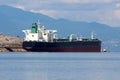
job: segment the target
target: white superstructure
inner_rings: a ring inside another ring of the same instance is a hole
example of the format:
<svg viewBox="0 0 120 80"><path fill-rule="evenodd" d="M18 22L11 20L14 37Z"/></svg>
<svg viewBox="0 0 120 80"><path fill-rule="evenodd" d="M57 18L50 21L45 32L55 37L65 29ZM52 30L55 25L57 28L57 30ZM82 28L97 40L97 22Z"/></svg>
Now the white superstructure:
<svg viewBox="0 0 120 80"><path fill-rule="evenodd" d="M32 29L30 30L23 30L24 34L25 32L25 36L24 40L27 41L35 41L48 42L52 42L54 38L55 39L56 38L56 34L53 34L58 31L56 30L47 30L43 27L45 26L40 26L40 22L39 21L36 23L32 24Z"/></svg>

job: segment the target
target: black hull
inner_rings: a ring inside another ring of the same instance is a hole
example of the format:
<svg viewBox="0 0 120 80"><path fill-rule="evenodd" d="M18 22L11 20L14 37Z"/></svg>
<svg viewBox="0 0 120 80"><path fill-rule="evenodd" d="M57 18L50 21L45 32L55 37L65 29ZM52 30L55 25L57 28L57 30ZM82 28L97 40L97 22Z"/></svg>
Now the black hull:
<svg viewBox="0 0 120 80"><path fill-rule="evenodd" d="M23 48L27 50L27 51L38 52L101 52L101 41L82 41L68 42L31 42L33 41L29 42L25 41L23 43Z"/></svg>

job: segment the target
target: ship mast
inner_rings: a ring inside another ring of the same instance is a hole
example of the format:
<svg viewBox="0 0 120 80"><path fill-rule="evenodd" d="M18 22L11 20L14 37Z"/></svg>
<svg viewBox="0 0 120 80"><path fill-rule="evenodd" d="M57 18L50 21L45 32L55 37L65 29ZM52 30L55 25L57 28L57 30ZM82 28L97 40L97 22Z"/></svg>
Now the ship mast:
<svg viewBox="0 0 120 80"><path fill-rule="evenodd" d="M94 39L94 32L91 32L91 39Z"/></svg>
<svg viewBox="0 0 120 80"><path fill-rule="evenodd" d="M41 21L37 20L37 26L40 27L40 22Z"/></svg>

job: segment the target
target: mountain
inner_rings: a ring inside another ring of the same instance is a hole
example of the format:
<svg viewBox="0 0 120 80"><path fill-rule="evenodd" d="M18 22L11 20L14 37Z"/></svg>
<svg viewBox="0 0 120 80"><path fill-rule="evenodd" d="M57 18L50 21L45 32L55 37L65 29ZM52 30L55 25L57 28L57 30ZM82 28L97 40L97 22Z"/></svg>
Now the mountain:
<svg viewBox="0 0 120 80"><path fill-rule="evenodd" d="M43 26L44 24L47 29L57 29L58 31L58 36L63 37L68 36L70 34L75 34L79 37L81 34L84 37L90 37L92 31L95 32L96 35L95 36L103 41L103 43L103 47L111 50L112 48L112 51L120 51L120 38L119 34L120 32L120 28L117 28L111 27L107 25L95 22L89 22L91 23L86 22L70 21L71 20L61 19L54 19L48 16L42 14L29 12L28 11L24 11L20 9L11 7L9 6L1 5L0 8L0 33L6 34L9 35L18 36L23 37L25 35L22 32L23 29L29 29L31 28L31 24L38 20L38 18ZM106 46L104 46L104 45L108 45Z"/></svg>
<svg viewBox="0 0 120 80"><path fill-rule="evenodd" d="M22 32L21 32L22 30L30 27L33 22L39 19L40 21L45 23L46 22L52 22L53 24L54 19L51 18L47 16L41 14L37 14L21 10L17 8L15 8L8 6L0 6L0 25L1 27L0 32L12 35L17 35L21 36Z"/></svg>

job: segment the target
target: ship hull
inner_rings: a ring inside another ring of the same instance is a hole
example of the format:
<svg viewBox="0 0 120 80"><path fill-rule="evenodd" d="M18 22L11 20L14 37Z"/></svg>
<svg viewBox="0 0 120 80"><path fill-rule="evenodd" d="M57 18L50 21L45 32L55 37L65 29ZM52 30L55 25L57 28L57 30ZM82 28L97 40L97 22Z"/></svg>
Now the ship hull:
<svg viewBox="0 0 120 80"><path fill-rule="evenodd" d="M23 48L27 50L27 51L38 52L101 52L101 41L82 41L68 42L38 42L30 41L32 42L28 41L30 42L24 41L23 44Z"/></svg>

